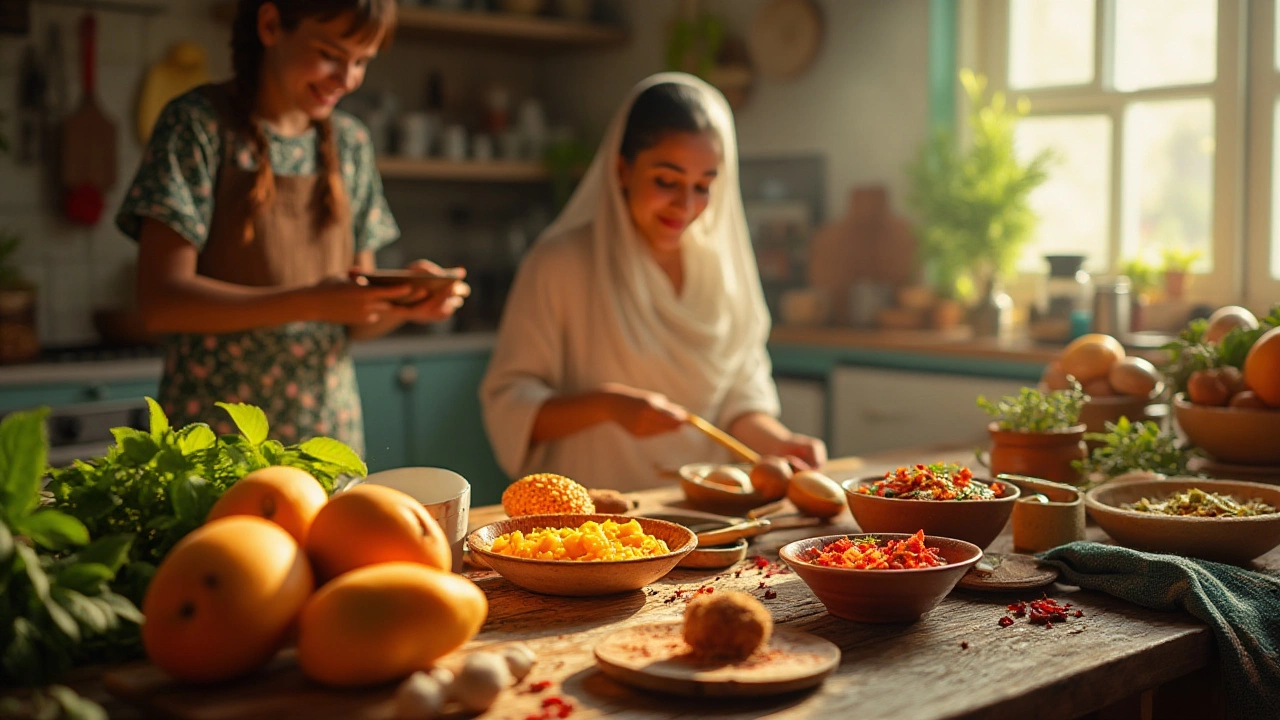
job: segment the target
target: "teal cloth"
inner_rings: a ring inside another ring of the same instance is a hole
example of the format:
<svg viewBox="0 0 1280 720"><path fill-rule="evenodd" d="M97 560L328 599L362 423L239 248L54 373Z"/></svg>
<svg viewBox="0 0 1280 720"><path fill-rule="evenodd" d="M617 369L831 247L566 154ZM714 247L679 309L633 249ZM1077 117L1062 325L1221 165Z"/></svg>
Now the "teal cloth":
<svg viewBox="0 0 1280 720"><path fill-rule="evenodd" d="M1165 611L1182 609L1209 625L1214 631L1231 713L1241 718L1280 718L1280 578L1210 561L1144 552L1091 542L1072 542L1036 556L1061 570L1062 581L1086 589L1097 590L1151 609Z"/></svg>

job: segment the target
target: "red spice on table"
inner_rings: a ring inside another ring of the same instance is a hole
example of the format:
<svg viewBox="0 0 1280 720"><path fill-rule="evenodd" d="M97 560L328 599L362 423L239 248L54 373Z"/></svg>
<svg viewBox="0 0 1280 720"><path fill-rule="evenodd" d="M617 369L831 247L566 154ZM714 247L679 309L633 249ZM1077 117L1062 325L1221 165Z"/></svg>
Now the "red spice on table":
<svg viewBox="0 0 1280 720"><path fill-rule="evenodd" d="M541 693L550 687L552 683L548 680L542 680L530 684L529 688L529 692L534 693Z"/></svg>
<svg viewBox="0 0 1280 720"><path fill-rule="evenodd" d="M764 595L765 599L770 600L777 598L777 592L771 589L767 589Z"/></svg>
<svg viewBox="0 0 1280 720"><path fill-rule="evenodd" d="M1008 616L1002 616L998 622L1001 627L1008 627L1014 624L1014 619Z"/></svg>
<svg viewBox="0 0 1280 720"><path fill-rule="evenodd" d="M969 648L969 644L966 642L962 641L960 645L962 650L966 650Z"/></svg>
<svg viewBox="0 0 1280 720"><path fill-rule="evenodd" d="M1027 616L1029 623L1043 625L1048 629L1052 628L1054 623L1062 623L1067 621L1069 609L1072 607L1071 603L1060 604L1055 600L1045 596L1040 599L1027 602L1019 601L1008 605L1006 610L1014 616L1004 616L999 620L1000 627L1010 627L1014 622L1013 617L1022 617ZM1083 617L1083 612L1075 609L1074 616L1078 618Z"/></svg>

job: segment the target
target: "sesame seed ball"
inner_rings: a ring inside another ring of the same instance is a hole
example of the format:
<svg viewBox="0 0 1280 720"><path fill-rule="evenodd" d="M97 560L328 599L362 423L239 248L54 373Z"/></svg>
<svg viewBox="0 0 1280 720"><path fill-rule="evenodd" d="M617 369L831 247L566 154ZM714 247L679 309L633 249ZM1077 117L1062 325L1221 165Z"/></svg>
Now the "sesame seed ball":
<svg viewBox="0 0 1280 720"><path fill-rule="evenodd" d="M595 512L595 507L586 488L564 476L547 473L539 473L522 478L511 484L503 494L502 504L509 517L539 514L591 514Z"/></svg>

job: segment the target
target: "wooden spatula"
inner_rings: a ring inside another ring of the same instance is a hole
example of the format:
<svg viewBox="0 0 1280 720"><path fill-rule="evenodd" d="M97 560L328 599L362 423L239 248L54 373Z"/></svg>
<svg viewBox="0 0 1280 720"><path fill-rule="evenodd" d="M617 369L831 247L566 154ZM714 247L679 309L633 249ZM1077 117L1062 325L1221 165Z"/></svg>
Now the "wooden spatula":
<svg viewBox="0 0 1280 720"><path fill-rule="evenodd" d="M96 224L102 212L103 194L115 184L117 177L117 127L103 110L96 96L96 20L92 14L86 14L80 24L80 39L82 74L82 98L79 106L65 121L63 126L61 156L63 186L67 191L67 214L74 221L85 224Z"/></svg>
<svg viewBox="0 0 1280 720"><path fill-rule="evenodd" d="M720 429L710 422L696 415L690 414L688 419L689 423L707 435L713 440L727 449L736 456L748 463L755 464L759 462L760 455L732 436Z"/></svg>

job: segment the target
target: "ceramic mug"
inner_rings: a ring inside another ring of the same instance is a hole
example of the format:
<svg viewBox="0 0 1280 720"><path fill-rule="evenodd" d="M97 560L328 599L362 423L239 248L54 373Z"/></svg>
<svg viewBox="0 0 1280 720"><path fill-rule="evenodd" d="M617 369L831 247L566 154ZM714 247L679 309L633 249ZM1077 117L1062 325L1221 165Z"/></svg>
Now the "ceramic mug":
<svg viewBox="0 0 1280 720"><path fill-rule="evenodd" d="M468 528L468 518L471 493L469 483L460 475L445 468L408 467L389 470L369 475L362 483L385 486L404 492L419 501L440 526L451 546L453 572L461 572L463 568L463 550Z"/></svg>
<svg viewBox="0 0 1280 720"><path fill-rule="evenodd" d="M1071 486L1030 477L1002 474L996 479L1018 486L1022 495L1014 504L1011 521L1015 551L1037 553L1072 542L1085 539L1086 514L1082 491Z"/></svg>

